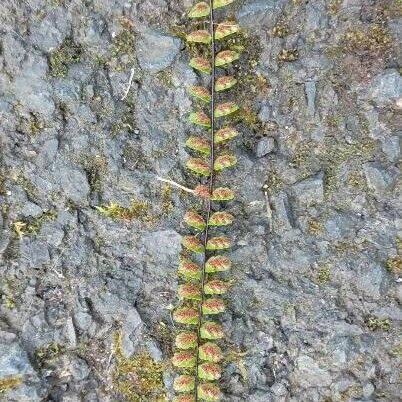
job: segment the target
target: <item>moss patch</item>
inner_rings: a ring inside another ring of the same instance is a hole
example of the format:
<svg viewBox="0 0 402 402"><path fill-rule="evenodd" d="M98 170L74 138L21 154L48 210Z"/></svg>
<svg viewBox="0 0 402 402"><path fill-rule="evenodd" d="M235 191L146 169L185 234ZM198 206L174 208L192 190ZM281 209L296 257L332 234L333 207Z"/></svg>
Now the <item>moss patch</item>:
<svg viewBox="0 0 402 402"><path fill-rule="evenodd" d="M54 51L49 57L50 73L53 77L63 78L67 76L69 67L71 64L78 63L80 60L82 52L82 48L78 45L73 42L72 39L66 39L60 47L60 48Z"/></svg>
<svg viewBox="0 0 402 402"><path fill-rule="evenodd" d="M16 387L22 383L22 377L20 376L14 376L10 377L0 378L0 394L2 394L9 390L16 388Z"/></svg>
<svg viewBox="0 0 402 402"><path fill-rule="evenodd" d="M389 271L394 273L398 273L402 272L402 257L400 256L392 256L394 257L389 257L386 262L386 267Z"/></svg>
<svg viewBox="0 0 402 402"><path fill-rule="evenodd" d="M125 207L115 202L110 202L109 204L105 204L101 206L97 206L96 208L101 214L105 216L113 219L127 221L138 220L144 222L149 222L153 221L152 216L150 212L150 204L145 201L141 201L133 199L129 207Z"/></svg>
<svg viewBox="0 0 402 402"><path fill-rule="evenodd" d="M103 179L107 171L107 161L105 157L101 155L80 155L79 160L86 174L89 185L92 191L101 191Z"/></svg>
<svg viewBox="0 0 402 402"><path fill-rule="evenodd" d="M51 343L44 345L36 350L34 354L35 360L36 365L41 369L55 362L64 354L66 350L64 346L60 344L55 342L51 342Z"/></svg>
<svg viewBox="0 0 402 402"><path fill-rule="evenodd" d="M168 401L164 392L163 376L164 365L156 362L152 359L148 352L142 352L130 358L126 357L122 350L122 335L121 331L117 331L114 337L114 347L116 363L112 375L113 386L117 393L121 395L126 402L163 402Z"/></svg>
<svg viewBox="0 0 402 402"><path fill-rule="evenodd" d="M386 331L390 331L391 327L391 321L388 319L380 319L375 317L371 317L366 320L366 324L368 328L372 331L378 331L376 330Z"/></svg>
<svg viewBox="0 0 402 402"><path fill-rule="evenodd" d="M52 211L45 210L41 216L37 218L29 219L25 219L21 221L12 222L12 226L16 234L21 238L28 235L37 235L40 231L42 227L45 222L55 220L57 216L56 212Z"/></svg>
<svg viewBox="0 0 402 402"><path fill-rule="evenodd" d="M330 281L331 277L331 268L330 264L326 264L319 268L319 269L316 276L316 280L317 284L321 286L326 284Z"/></svg>

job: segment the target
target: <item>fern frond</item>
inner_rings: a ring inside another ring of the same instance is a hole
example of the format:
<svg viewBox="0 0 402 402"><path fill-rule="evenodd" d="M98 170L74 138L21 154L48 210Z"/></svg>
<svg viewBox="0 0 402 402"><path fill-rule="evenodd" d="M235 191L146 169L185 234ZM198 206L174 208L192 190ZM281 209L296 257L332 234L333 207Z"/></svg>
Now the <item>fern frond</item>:
<svg viewBox="0 0 402 402"><path fill-rule="evenodd" d="M197 390L198 396L202 401L211 402L215 402L220 400L221 398L221 394L220 390L218 386L212 383L206 383L198 385Z"/></svg>
<svg viewBox="0 0 402 402"><path fill-rule="evenodd" d="M177 367L182 368L191 368L195 367L196 363L196 354L192 351L182 351L174 353L172 360L172 364Z"/></svg>
<svg viewBox="0 0 402 402"><path fill-rule="evenodd" d="M198 348L200 359L202 360L210 362L217 363L222 360L223 357L221 348L215 343L213 342L207 342L202 345Z"/></svg>
<svg viewBox="0 0 402 402"><path fill-rule="evenodd" d="M203 112L194 112L189 115L189 121L194 124L197 125L209 128L211 127L211 121L209 117Z"/></svg>
<svg viewBox="0 0 402 402"><path fill-rule="evenodd" d="M234 219L233 215L229 213L222 211L218 212L216 212L212 214L209 220L209 225L212 226L226 226L232 224Z"/></svg>
<svg viewBox="0 0 402 402"><path fill-rule="evenodd" d="M232 76L223 76L219 78L218 78L215 83L215 91L217 92L221 92L229 89L235 86L238 82L238 80Z"/></svg>
<svg viewBox="0 0 402 402"><path fill-rule="evenodd" d="M210 44L212 40L211 36L209 32L205 30L198 30L190 33L186 36L186 40L189 42L197 43Z"/></svg>
<svg viewBox="0 0 402 402"><path fill-rule="evenodd" d="M230 168L236 165L237 164L237 160L236 156L230 154L227 154L219 156L215 159L214 167L214 171L221 171L225 169Z"/></svg>
<svg viewBox="0 0 402 402"><path fill-rule="evenodd" d="M181 256L180 258L178 270L178 274L182 276L184 278L190 280L199 280L201 277L201 270L200 266L189 259L189 258Z"/></svg>
<svg viewBox="0 0 402 402"><path fill-rule="evenodd" d="M173 402L195 402L195 396L192 394L186 394L184 395L180 395L173 398ZM177 391L176 389L176 392L180 392L182 391ZM193 379L194 381L194 377L192 377ZM183 390L182 392L184 392Z"/></svg>
<svg viewBox="0 0 402 402"><path fill-rule="evenodd" d="M209 176L210 174L210 169L209 165L204 159L198 158L191 158L186 162L186 167L194 173L201 176Z"/></svg>
<svg viewBox="0 0 402 402"><path fill-rule="evenodd" d="M195 380L194 376L186 375L181 375L177 377L176 377L173 384L173 389L177 392L190 392L194 390L195 388Z"/></svg>
<svg viewBox="0 0 402 402"><path fill-rule="evenodd" d="M220 379L221 375L221 370L220 366L214 363L204 363L198 366L198 374L199 378L200 378L207 381L214 381Z"/></svg>
<svg viewBox="0 0 402 402"><path fill-rule="evenodd" d="M182 239L182 246L188 250L193 252L196 253L203 253L204 251L204 246L200 240L197 237L193 236L184 236Z"/></svg>
<svg viewBox="0 0 402 402"><path fill-rule="evenodd" d="M234 2L234 0L213 0L213 9L216 9L224 7Z"/></svg>
<svg viewBox="0 0 402 402"><path fill-rule="evenodd" d="M210 198L214 201L229 201L234 199L234 192L229 188L224 187L220 187L213 190Z"/></svg>
<svg viewBox="0 0 402 402"><path fill-rule="evenodd" d="M221 325L212 321L207 321L202 324L200 331L202 340L203 339L214 340L218 340L224 338L224 333L223 329Z"/></svg>
<svg viewBox="0 0 402 402"><path fill-rule="evenodd" d="M239 25L235 23L228 21L226 21L219 24L218 25L215 31L215 39L219 40L236 33L239 31Z"/></svg>
<svg viewBox="0 0 402 402"><path fill-rule="evenodd" d="M175 346L179 349L187 350L188 349L193 349L197 347L198 345L198 338L197 333L193 332L181 332L176 336L175 341Z"/></svg>
<svg viewBox="0 0 402 402"><path fill-rule="evenodd" d="M215 59L215 66L218 67L223 67L227 66L240 58L240 54L238 52L230 50L225 50L218 53Z"/></svg>
<svg viewBox="0 0 402 402"><path fill-rule="evenodd" d="M187 147L202 154L206 156L210 156L210 142L207 140L201 137L194 136L190 136L185 143Z"/></svg>
<svg viewBox="0 0 402 402"><path fill-rule="evenodd" d="M192 68L206 74L210 74L212 69L211 64L207 59L200 57L195 57L190 60L190 63L189 63Z"/></svg>
<svg viewBox="0 0 402 402"><path fill-rule="evenodd" d="M182 307L173 312L173 318L177 323L189 325L197 325L198 323L198 310L193 308L187 307Z"/></svg>
<svg viewBox="0 0 402 402"><path fill-rule="evenodd" d="M214 315L222 313L225 311L225 305L223 301L223 300L216 298L209 298L204 301L202 305L202 311L204 315Z"/></svg>
<svg viewBox="0 0 402 402"><path fill-rule="evenodd" d="M239 106L236 103L232 102L226 102L216 106L215 111L215 117L217 118L227 116L232 114L239 110Z"/></svg>
<svg viewBox="0 0 402 402"><path fill-rule="evenodd" d="M200 86L193 86L189 88L189 92L192 96L205 102L208 103L211 101L211 96L209 91L207 88Z"/></svg>
<svg viewBox="0 0 402 402"><path fill-rule="evenodd" d="M180 285L178 288L178 295L179 299L184 300L182 299L193 300L201 300L201 292L200 287L192 283L187 283Z"/></svg>
<svg viewBox="0 0 402 402"><path fill-rule="evenodd" d="M210 6L205 2L200 2L196 4L189 10L188 14L189 18L201 18L209 16L210 12Z"/></svg>
<svg viewBox="0 0 402 402"><path fill-rule="evenodd" d="M228 237L222 236L217 236L219 237L215 237L208 239L206 247L207 250L214 251L219 250L223 250L227 249L231 247L231 241Z"/></svg>
<svg viewBox="0 0 402 402"><path fill-rule="evenodd" d="M211 273L224 272L230 270L232 264L230 259L224 256L214 256L209 258L206 264L205 268L207 273Z"/></svg>
<svg viewBox="0 0 402 402"><path fill-rule="evenodd" d="M206 283L204 287L204 291L206 295L221 295L226 293L229 287L229 283L219 280L211 280Z"/></svg>
<svg viewBox="0 0 402 402"><path fill-rule="evenodd" d="M184 219L185 223L191 227L201 231L205 229L206 223L204 219L201 215L197 213L192 211L189 211L185 214Z"/></svg>
<svg viewBox="0 0 402 402"><path fill-rule="evenodd" d="M210 191L208 187L204 185L198 185L194 190L194 194L202 198L208 199L211 195Z"/></svg>

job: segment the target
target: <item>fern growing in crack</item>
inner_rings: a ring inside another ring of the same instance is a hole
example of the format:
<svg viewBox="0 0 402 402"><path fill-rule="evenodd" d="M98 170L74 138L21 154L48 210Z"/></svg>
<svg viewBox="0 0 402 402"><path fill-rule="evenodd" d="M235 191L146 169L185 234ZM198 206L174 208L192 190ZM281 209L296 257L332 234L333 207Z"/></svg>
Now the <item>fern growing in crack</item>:
<svg viewBox="0 0 402 402"><path fill-rule="evenodd" d="M199 29L187 34L187 41L197 47L204 46L202 54L207 54L210 46L210 59L198 55L190 59L190 66L201 74L210 75L210 88L195 85L188 89L190 94L202 105L206 106L207 111L201 109L191 113L189 117L190 122L209 132L209 136L193 135L188 138L185 145L195 155L186 162L186 168L203 182L194 189L190 189L165 179L157 178L174 185L203 199L204 212L188 211L183 218L193 233L181 238L184 252L180 258L178 272L181 282L178 288L179 307L173 312L173 320L183 328L176 334L175 343L176 350L171 362L180 372L174 382L175 402L216 401L221 400L221 392L217 382L221 376L221 363L223 352L219 344L224 338L223 326L215 319L226 310L223 296L231 285L221 277L221 273L231 270L231 259L220 253L231 248L231 239L218 233L210 233L233 223L234 218L230 213L218 209L226 202L233 200L235 194L231 188L215 186L215 178L222 172L234 167L237 162L236 156L229 152L227 144L239 134L235 127L225 124L226 117L238 111L239 107L234 101L217 101L217 96L228 91L237 84L237 78L227 74L227 68L241 56L238 52L224 48L221 40L239 32L239 26L231 21L215 22L215 11L232 3L235 0L212 0L196 3L188 12L189 18L199 23Z"/></svg>

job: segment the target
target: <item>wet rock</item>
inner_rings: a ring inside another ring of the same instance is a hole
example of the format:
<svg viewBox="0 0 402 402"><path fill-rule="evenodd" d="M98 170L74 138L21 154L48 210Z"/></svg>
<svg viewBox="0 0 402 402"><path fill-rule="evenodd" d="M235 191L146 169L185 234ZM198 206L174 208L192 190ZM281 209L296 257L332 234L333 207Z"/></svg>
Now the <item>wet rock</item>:
<svg viewBox="0 0 402 402"><path fill-rule="evenodd" d="M259 140L256 145L255 150L255 155L260 158L274 151L275 147L275 142L274 138L270 137L264 137Z"/></svg>
<svg viewBox="0 0 402 402"><path fill-rule="evenodd" d="M319 174L313 177L304 180L300 182L295 184L292 189L293 195L297 200L300 205L305 207L323 202L324 197L323 178L323 173L319 173Z"/></svg>
<svg viewBox="0 0 402 402"><path fill-rule="evenodd" d="M177 38L172 37L155 31L147 31L143 33L137 47L137 55L138 61L142 69L149 72L156 73L170 66L179 53L181 45L181 41Z"/></svg>

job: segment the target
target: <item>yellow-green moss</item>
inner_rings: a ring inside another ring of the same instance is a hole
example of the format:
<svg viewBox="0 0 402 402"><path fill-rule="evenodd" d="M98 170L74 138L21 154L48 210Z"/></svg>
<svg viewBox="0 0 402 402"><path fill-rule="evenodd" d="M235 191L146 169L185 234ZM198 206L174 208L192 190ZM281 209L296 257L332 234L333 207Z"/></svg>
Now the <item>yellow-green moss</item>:
<svg viewBox="0 0 402 402"><path fill-rule="evenodd" d="M107 171L107 162L106 158L102 155L90 155L82 154L78 159L82 166L87 176L88 182L92 191L100 191L102 187L102 182L105 175Z"/></svg>
<svg viewBox="0 0 402 402"><path fill-rule="evenodd" d="M366 187L366 181L361 171L354 171L349 174L347 180L348 185L356 189L362 189Z"/></svg>
<svg viewBox="0 0 402 402"><path fill-rule="evenodd" d="M37 218L29 219L25 219L20 221L12 222L12 226L16 234L21 238L28 235L35 235L39 233L44 223L50 221L55 220L57 216L56 212L52 211L44 210L41 216Z"/></svg>
<svg viewBox="0 0 402 402"><path fill-rule="evenodd" d="M16 388L16 387L22 383L22 377L20 376L9 376L11 377L0 378L0 394L2 394L9 390Z"/></svg>
<svg viewBox="0 0 402 402"><path fill-rule="evenodd" d="M275 169L270 169L268 173L267 174L267 178L264 184L263 189L263 190L268 192L268 194L272 195L277 193L282 189L283 185L283 183L279 173L277 169L273 168Z"/></svg>
<svg viewBox="0 0 402 402"><path fill-rule="evenodd" d="M150 213L150 206L149 202L133 199L129 207L124 207L117 203L112 201L108 204L95 207L102 215L118 220L130 221L133 220L139 220L145 222L150 222L152 217Z"/></svg>
<svg viewBox="0 0 402 402"><path fill-rule="evenodd" d="M386 267L389 271L394 273L398 273L402 272L402 257L400 256L392 256L394 257L389 257L386 262Z"/></svg>
<svg viewBox="0 0 402 402"><path fill-rule="evenodd" d="M164 369L164 365L153 360L148 352L142 352L130 358L126 357L122 350L122 335L121 331L116 331L114 338L115 366L112 375L112 379L114 390L123 397L125 402L164 402L168 400L164 392L163 373Z"/></svg>
<svg viewBox="0 0 402 402"><path fill-rule="evenodd" d="M317 236L321 234L322 233L324 228L322 222L319 221L319 220L312 218L308 220L307 225L307 231L309 234Z"/></svg>
<svg viewBox="0 0 402 402"><path fill-rule="evenodd" d="M42 346L36 349L34 354L35 358L35 364L41 369L54 362L58 360L66 351L65 346L59 343L53 342Z"/></svg>
<svg viewBox="0 0 402 402"><path fill-rule="evenodd" d="M338 13L343 2L343 0L330 0L328 6L329 15L334 16Z"/></svg>
<svg viewBox="0 0 402 402"><path fill-rule="evenodd" d="M281 62L291 62L299 59L299 53L297 49L283 49L279 52L278 56L278 60Z"/></svg>
<svg viewBox="0 0 402 402"><path fill-rule="evenodd" d="M331 268L330 264L326 264L321 267L318 270L316 277L316 281L318 285L324 285L328 283L330 281L331 277Z"/></svg>
<svg viewBox="0 0 402 402"><path fill-rule="evenodd" d="M80 61L82 50L80 46L76 44L70 39L66 39L60 47L60 48L51 53L50 58L49 56L50 73L52 76L62 78L66 77L68 72L69 66Z"/></svg>
<svg viewBox="0 0 402 402"><path fill-rule="evenodd" d="M383 331L389 331L391 328L391 321L388 319L380 319L375 317L371 317L370 319L369 317L366 323L367 327L372 331L380 330Z"/></svg>
<svg viewBox="0 0 402 402"><path fill-rule="evenodd" d="M274 27L272 32L273 36L281 38L283 38L289 35L290 31L288 23L284 21L279 21Z"/></svg>
<svg viewBox="0 0 402 402"><path fill-rule="evenodd" d="M172 188L169 184L165 185L164 186L162 190L162 209L161 207L162 212L162 216L164 216L168 214L172 211L174 206L171 198L172 194Z"/></svg>

